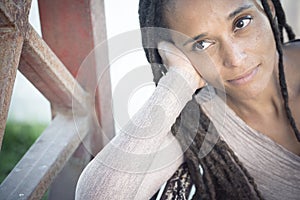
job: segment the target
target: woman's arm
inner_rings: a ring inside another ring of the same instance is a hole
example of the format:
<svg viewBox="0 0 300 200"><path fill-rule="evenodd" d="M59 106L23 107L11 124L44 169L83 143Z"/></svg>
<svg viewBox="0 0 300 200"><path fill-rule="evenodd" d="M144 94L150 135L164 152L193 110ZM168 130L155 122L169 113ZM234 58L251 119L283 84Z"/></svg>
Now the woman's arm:
<svg viewBox="0 0 300 200"><path fill-rule="evenodd" d="M120 132L93 160L85 169L78 182L76 193L76 199L82 199L86 200L93 199L149 199L159 188L176 170L183 160L181 147L170 131L172 125L187 102L191 99L194 92L199 86L199 77L195 75L195 71L182 67L171 67L167 74L160 80L158 85L153 94L143 107L137 113L125 126Z"/></svg>

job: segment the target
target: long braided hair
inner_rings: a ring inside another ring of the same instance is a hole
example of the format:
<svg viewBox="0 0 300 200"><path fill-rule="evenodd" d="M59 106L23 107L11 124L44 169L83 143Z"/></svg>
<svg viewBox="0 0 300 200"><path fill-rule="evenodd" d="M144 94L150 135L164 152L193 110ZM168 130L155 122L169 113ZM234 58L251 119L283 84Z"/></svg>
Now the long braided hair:
<svg viewBox="0 0 300 200"><path fill-rule="evenodd" d="M191 144L184 154L186 163L188 167L192 180L195 185L196 189L193 199L263 199L253 179L234 153L225 142L219 139L209 154L202 158L198 154L201 146L208 131L210 121L194 98L185 106L171 130L183 146L187 143L188 137L192 132L190 122L197 120L199 124L196 136ZM286 22L285 14L280 2L280 0L272 0L276 12L277 18L274 19L267 0L261 0L265 12L270 22L274 36L279 57L279 80L283 99L287 117L299 142L300 136L288 104L288 94L284 71L282 50L283 38L283 29L287 32L289 40L292 40L296 37L291 28ZM139 11L140 27L159 27L168 28L164 20L164 10L173 1L167 0L140 0L139 7ZM148 61L151 65L154 76L154 82L157 84L160 79L166 72L160 56L157 49L147 47L148 42L153 38L144 31L142 37L144 48ZM201 113L199 119L195 119L192 114L195 110ZM203 174L200 173L199 166L203 169ZM181 131L185 134L180 134Z"/></svg>

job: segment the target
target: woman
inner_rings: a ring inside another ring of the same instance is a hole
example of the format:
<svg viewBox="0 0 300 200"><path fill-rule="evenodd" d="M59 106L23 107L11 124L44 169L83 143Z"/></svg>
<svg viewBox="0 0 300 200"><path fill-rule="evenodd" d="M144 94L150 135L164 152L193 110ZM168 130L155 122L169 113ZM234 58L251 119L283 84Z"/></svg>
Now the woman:
<svg viewBox="0 0 300 200"><path fill-rule="evenodd" d="M177 31L191 39L184 41L180 40L171 33L167 42L158 43L159 50L147 47L147 43L153 40L153 35L145 31L142 35L148 61L151 63L157 87L154 93L146 104L122 130L120 135L114 138L95 158L88 166L80 177L76 194L77 199L149 199L168 180L163 191L162 199L186 199L191 197L195 199L298 199L300 195L300 136L297 128L300 124L300 60L299 56L300 44L296 41L283 45L282 29L286 29L289 39L293 40L295 36L285 20L284 14L279 0L233 0L229 1L209 0L177 0L173 1L141 0L139 10L141 27L162 27ZM207 137L217 132L220 139L209 139L213 148L203 155L202 149ZM220 98L225 90L226 96L226 103ZM213 88L215 92L212 96L209 88ZM224 107L226 117L221 116ZM210 119L214 126L209 127ZM163 66L167 66L167 73ZM211 109L212 102L215 108ZM207 63L206 58L211 59Z"/></svg>

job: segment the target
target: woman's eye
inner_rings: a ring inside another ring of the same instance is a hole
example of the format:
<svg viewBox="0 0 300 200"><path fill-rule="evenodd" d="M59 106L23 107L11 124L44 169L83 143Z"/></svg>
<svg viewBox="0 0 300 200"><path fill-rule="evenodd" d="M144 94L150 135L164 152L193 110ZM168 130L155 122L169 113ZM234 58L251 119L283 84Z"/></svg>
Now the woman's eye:
<svg viewBox="0 0 300 200"><path fill-rule="evenodd" d="M240 19L235 23L235 27L234 31L245 28L247 26L248 26L251 21L252 21L252 17L251 16L247 16L245 17Z"/></svg>
<svg viewBox="0 0 300 200"><path fill-rule="evenodd" d="M206 49L211 45L213 44L213 42L202 40L203 41L199 41L195 43L194 42L193 49L193 50L198 51L202 51Z"/></svg>

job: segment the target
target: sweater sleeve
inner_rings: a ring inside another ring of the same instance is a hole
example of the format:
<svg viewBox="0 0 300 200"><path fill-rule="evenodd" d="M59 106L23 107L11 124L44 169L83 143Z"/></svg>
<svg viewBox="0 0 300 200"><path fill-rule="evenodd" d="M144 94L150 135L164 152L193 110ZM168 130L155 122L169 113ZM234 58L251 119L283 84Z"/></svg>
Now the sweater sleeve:
<svg viewBox="0 0 300 200"><path fill-rule="evenodd" d="M147 102L143 106L121 130L119 134L112 139L97 155L88 165L80 176L76 190L76 200L107 199L149 199L159 188L163 183L169 179L183 161L183 153L178 142L170 131L172 125L183 108L190 99L197 88L199 82L190 71L184 69L179 67L171 67L166 76L162 77L154 92Z"/></svg>

